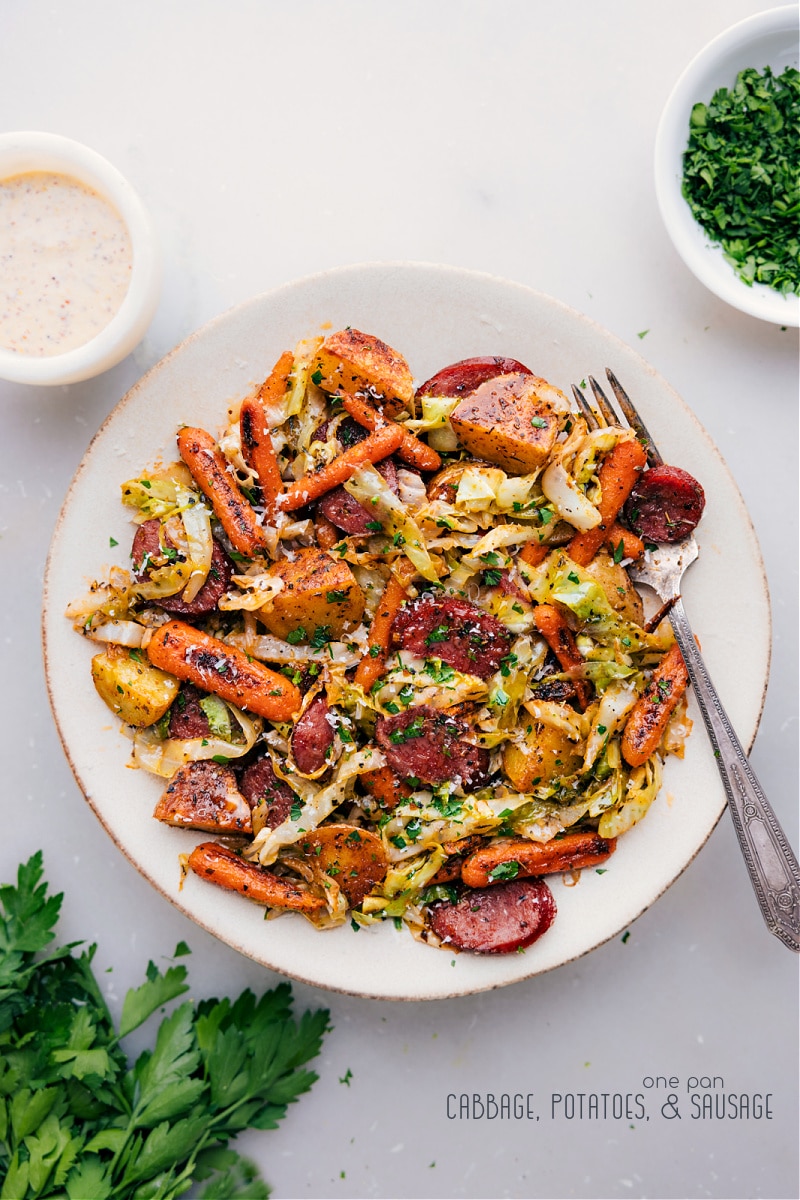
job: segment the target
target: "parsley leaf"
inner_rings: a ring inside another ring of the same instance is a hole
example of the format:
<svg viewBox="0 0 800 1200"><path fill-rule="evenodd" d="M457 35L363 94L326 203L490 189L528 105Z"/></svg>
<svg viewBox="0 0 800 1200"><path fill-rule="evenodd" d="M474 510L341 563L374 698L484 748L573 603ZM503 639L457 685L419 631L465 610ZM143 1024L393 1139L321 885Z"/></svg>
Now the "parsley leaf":
<svg viewBox="0 0 800 1200"><path fill-rule="evenodd" d="M62 896L48 896L40 851L18 869L16 885L0 885L0 1172L4 1196L62 1196L71 1200L129 1200L146 1196L177 1200L195 1181L206 1180L200 1195L207 1200L265 1200L269 1193L255 1166L228 1148L229 1141L246 1128L274 1129L292 1100L310 1088L317 1076L305 1066L319 1052L329 1019L326 1010L306 1013L296 1022L290 1011L291 989L286 982L257 998L249 989L235 1000L184 1001L161 1019L153 1045L130 1065L119 1040L187 990L185 966L169 966L163 974L150 962L144 983L126 994L117 1030L91 968L94 947L76 953L76 944L52 948ZM188 954L186 943L178 943L175 956Z"/></svg>

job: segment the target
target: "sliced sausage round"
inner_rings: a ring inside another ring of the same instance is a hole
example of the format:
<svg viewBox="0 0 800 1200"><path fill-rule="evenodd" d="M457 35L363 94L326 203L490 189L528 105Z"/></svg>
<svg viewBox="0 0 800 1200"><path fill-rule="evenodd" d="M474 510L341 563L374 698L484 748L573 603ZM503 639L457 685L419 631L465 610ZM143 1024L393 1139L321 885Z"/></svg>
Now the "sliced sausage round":
<svg viewBox="0 0 800 1200"><path fill-rule="evenodd" d="M317 510L338 528L350 535L370 533L370 524L375 523L375 516L342 486L338 486L319 499ZM377 469L384 478L393 492L397 494L398 490L397 469L392 459L386 459L377 464Z"/></svg>
<svg viewBox="0 0 800 1200"><path fill-rule="evenodd" d="M211 566L206 580L192 601L188 602L181 599L181 593L160 598L157 602L160 607L173 614L188 616L202 615L214 611L219 600L229 586L232 573L232 564L215 539L213 546ZM139 526L133 540L131 555L135 571L139 580L148 578L153 568L153 560L163 556L164 552L161 545L160 520L153 518Z"/></svg>
<svg viewBox="0 0 800 1200"><path fill-rule="evenodd" d="M459 598L424 595L403 605L394 621L393 642L416 655L427 658L438 658L456 670L486 679L498 669L501 661L509 652L512 641L512 634L500 621L471 602Z"/></svg>
<svg viewBox="0 0 800 1200"><path fill-rule="evenodd" d="M180 740L211 737L211 732L207 715L200 705L200 701L205 698L207 694L191 684L183 684L170 710L168 731L169 737Z"/></svg>
<svg viewBox="0 0 800 1200"><path fill-rule="evenodd" d="M443 902L430 909L430 925L436 935L445 943L462 950L485 954L499 954L515 952L529 946L545 933L552 923L556 914L556 902L547 884L541 879L514 880L487 888L466 890L454 904Z"/></svg>
<svg viewBox="0 0 800 1200"><path fill-rule="evenodd" d="M291 739L291 749L295 764L302 774L312 774L318 771L325 765L328 751L333 743L335 731L332 723L327 698L321 693L315 697L300 717L292 732Z"/></svg>
<svg viewBox="0 0 800 1200"><path fill-rule="evenodd" d="M277 828L288 818L293 804L297 798L289 786L275 775L270 757L268 753L247 765L241 772L239 778L239 789L252 809L264 804L265 817L264 824L271 829Z"/></svg>
<svg viewBox="0 0 800 1200"><path fill-rule="evenodd" d="M376 726L376 740L384 752L387 763L396 774L405 779L412 778L430 784L437 784L450 780L460 780L464 788L480 786L487 780L489 768L489 751L465 740L470 728L463 720L427 705L418 705L391 717L379 719Z"/></svg>
<svg viewBox="0 0 800 1200"><path fill-rule="evenodd" d="M657 543L668 543L680 541L692 532L701 518L706 503L703 488L695 478L681 468L661 463L649 469L640 476L625 507L625 512L629 525L641 538Z"/></svg>
<svg viewBox="0 0 800 1200"><path fill-rule="evenodd" d="M501 375L519 373L528 375L532 373L526 366L511 358L495 356L480 356L461 360L442 369L418 388L416 393L417 397L429 395L447 397L462 397L470 393L483 383Z"/></svg>

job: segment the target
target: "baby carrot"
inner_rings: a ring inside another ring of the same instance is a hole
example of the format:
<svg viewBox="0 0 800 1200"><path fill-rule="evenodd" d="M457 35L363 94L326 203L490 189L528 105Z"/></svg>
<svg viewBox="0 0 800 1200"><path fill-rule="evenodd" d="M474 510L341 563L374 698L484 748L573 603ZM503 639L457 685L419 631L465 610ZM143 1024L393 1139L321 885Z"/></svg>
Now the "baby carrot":
<svg viewBox="0 0 800 1200"><path fill-rule="evenodd" d="M198 485L209 500L216 514L235 549L248 558L265 552L265 532L257 521L255 512L243 495L230 471L228 462L209 433L197 427L185 427L178 434L178 447L180 454Z"/></svg>
<svg viewBox="0 0 800 1200"><path fill-rule="evenodd" d="M554 605L540 604L534 608L534 621L537 628L547 642L564 671L571 671L583 665L583 659L577 648L574 636L563 615ZM589 689L585 680L574 680L579 704L582 710L586 708L589 700Z"/></svg>
<svg viewBox="0 0 800 1200"><path fill-rule="evenodd" d="M603 839L596 832L577 832L543 844L526 839L509 839L491 844L475 851L463 862L461 879L469 887L481 888L509 877L507 873L497 871L498 867L512 863L517 863L517 877L537 876L594 866L607 859L616 848L616 839Z"/></svg>
<svg viewBox="0 0 800 1200"><path fill-rule="evenodd" d="M390 648L393 623L401 606L408 596L405 586L393 574L386 585L371 623L368 638L369 649L359 662L354 675L354 682L368 692L385 671L386 657ZM414 573L412 568L406 574L409 583Z"/></svg>
<svg viewBox="0 0 800 1200"><path fill-rule="evenodd" d="M624 759L632 767L641 766L656 751L669 721L689 682L688 673L678 644L673 644L656 669L649 683L629 714L621 742L621 748Z"/></svg>
<svg viewBox="0 0 800 1200"><path fill-rule="evenodd" d="M419 439L409 430L401 426L403 438L397 450L398 458L422 471L437 471L441 466L441 459L438 453ZM344 408L358 423L369 430L374 431L389 423L384 416L357 394L341 396Z"/></svg>
<svg viewBox="0 0 800 1200"><path fill-rule="evenodd" d="M270 375L262 385L257 395L245 397L240 412L240 438L243 456L257 477L265 506L268 511L272 510L276 499L283 489L283 483L268 424L266 407L285 392L295 356L287 350L277 362Z"/></svg>
<svg viewBox="0 0 800 1200"><path fill-rule="evenodd" d="M302 701L300 692L291 681L238 650L184 622L171 619L153 634L147 647L147 654L152 664L182 680L190 681L205 691L213 693L232 704L275 722L288 721L299 711Z"/></svg>
<svg viewBox="0 0 800 1200"><path fill-rule="evenodd" d="M310 503L347 480L362 466L379 462L397 450L402 440L403 430L398 424L387 424L374 432L361 442L351 447L332 462L288 485L277 501L277 507L287 511L293 511Z"/></svg>
<svg viewBox="0 0 800 1200"><path fill-rule="evenodd" d="M637 440L625 440L617 443L601 464L598 475L601 491L601 498L598 506L602 522L594 528L575 535L567 545L567 553L577 565L586 566L608 538L610 529L631 492L646 461L646 452Z"/></svg>
<svg viewBox="0 0 800 1200"><path fill-rule="evenodd" d="M288 878L278 876L242 858L226 846L212 842L205 842L195 846L188 859L188 866L198 876L226 889L238 892L247 898L265 906L305 912L319 911L325 907L325 900L298 887Z"/></svg>

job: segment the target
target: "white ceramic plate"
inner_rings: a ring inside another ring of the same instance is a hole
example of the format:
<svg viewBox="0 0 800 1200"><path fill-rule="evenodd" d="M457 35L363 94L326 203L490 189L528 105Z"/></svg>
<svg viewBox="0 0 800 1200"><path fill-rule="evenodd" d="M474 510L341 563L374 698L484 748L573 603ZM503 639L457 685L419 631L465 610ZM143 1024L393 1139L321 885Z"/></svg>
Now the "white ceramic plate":
<svg viewBox="0 0 800 1200"><path fill-rule="evenodd" d="M452 954L421 945L391 925L320 932L294 914L266 923L260 908L191 876L182 888L178 856L204 837L157 824L151 814L164 783L130 767L130 745L91 686L88 662L96 648L76 634L63 614L68 603L107 571L111 559L127 565L132 528L119 500L119 484L160 458L174 459L178 423L192 423L217 432L228 406L263 379L283 350L326 329L352 325L383 338L407 357L419 382L458 358L491 353L515 357L569 393L570 384L612 367L637 404L667 460L682 466L703 482L709 503L698 533L702 555L686 579L685 602L714 679L743 744L750 745L758 724L768 673L770 634L769 604L759 549L740 495L717 450L682 401L640 356L584 316L529 288L477 273L421 264L374 264L335 270L284 286L232 309L192 336L149 372L117 406L93 441L66 498L50 551L45 584L44 630L46 673L56 722L78 784L111 837L148 880L192 919L246 955L284 974L333 990L391 999L434 999L499 987L564 964L619 933L669 886L703 845L725 807L724 793L698 712L684 760L667 763L664 790L645 820L623 838L604 875L586 870L576 887L552 880L559 915L549 932L523 955L484 957ZM109 550L109 536L118 539L119 549Z"/></svg>
<svg viewBox="0 0 800 1200"><path fill-rule="evenodd" d="M721 247L712 243L701 226L696 222L681 192L683 155L688 145L690 115L694 103L709 102L719 87L732 87L740 70L751 67L761 71L768 65L777 77L788 66L798 67L798 8L794 5L769 10L744 20L716 37L689 64L674 87L662 114L655 142L655 186L661 215L676 249L687 266L709 290L732 306L748 314L781 325L800 326L800 297L785 296L762 284L746 285L724 259Z"/></svg>

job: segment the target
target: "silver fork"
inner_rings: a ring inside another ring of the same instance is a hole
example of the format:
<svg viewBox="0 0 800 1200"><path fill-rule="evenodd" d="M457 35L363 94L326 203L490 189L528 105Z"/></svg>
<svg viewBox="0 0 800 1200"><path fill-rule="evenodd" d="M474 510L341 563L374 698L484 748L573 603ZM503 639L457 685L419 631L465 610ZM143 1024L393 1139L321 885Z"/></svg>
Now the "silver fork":
<svg viewBox="0 0 800 1200"><path fill-rule="evenodd" d="M658 615L668 615L684 659L721 776L738 839L764 920L772 933L791 950L800 951L800 868L779 821L763 792L711 680L686 616L680 593L681 575L698 558L698 545L693 534L679 543L659 545L644 562L631 565L627 571L634 581L649 585L664 604ZM645 448L650 466L664 462L639 414L611 370L605 370L622 414ZM577 386L572 389L579 408L591 429L608 424L623 424L596 379L589 377L596 408L591 405Z"/></svg>

